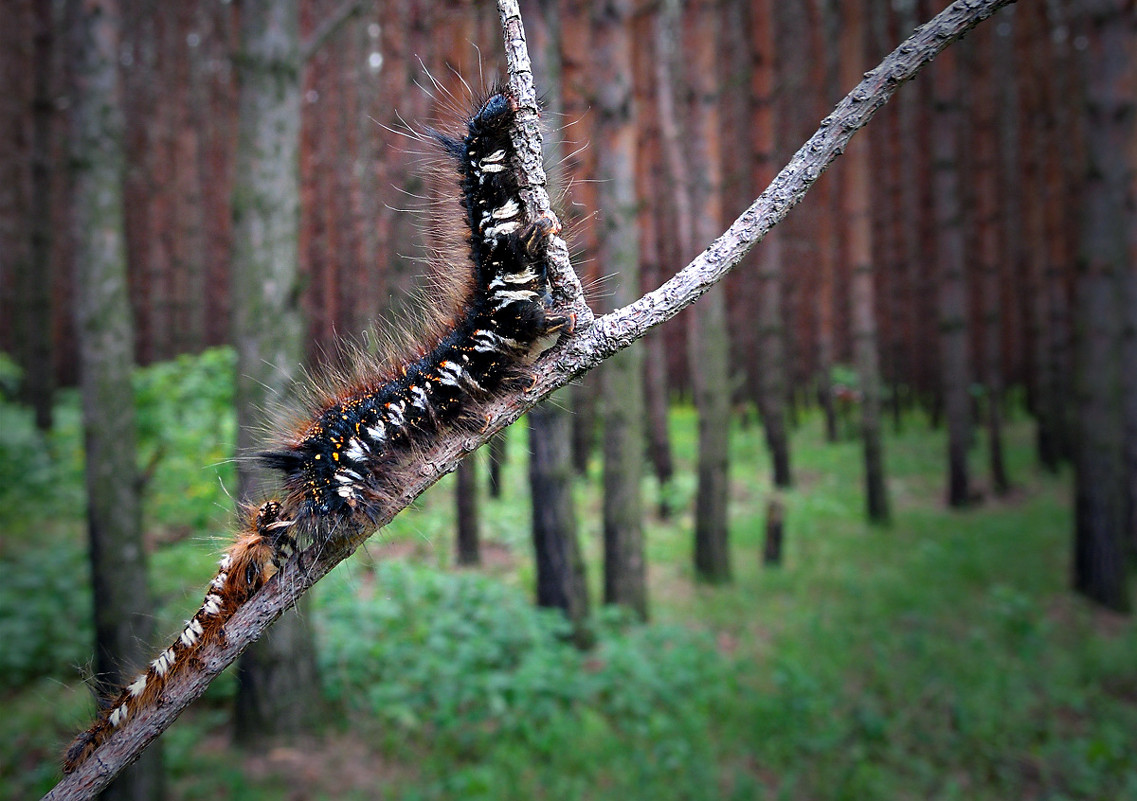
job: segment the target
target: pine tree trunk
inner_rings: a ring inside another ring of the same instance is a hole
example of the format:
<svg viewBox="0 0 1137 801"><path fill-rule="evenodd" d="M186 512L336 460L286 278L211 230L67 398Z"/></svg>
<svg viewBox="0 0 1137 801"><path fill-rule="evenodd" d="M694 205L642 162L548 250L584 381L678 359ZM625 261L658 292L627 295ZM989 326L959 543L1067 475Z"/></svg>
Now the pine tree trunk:
<svg viewBox="0 0 1137 801"><path fill-rule="evenodd" d="M784 283L782 237L779 229L769 233L757 249L759 289L755 319L758 330L758 402L773 467L773 484L787 489L792 483L785 403L787 396L783 314ZM774 3L770 0L752 3L752 46L759 55L753 80L754 106L751 125L755 158L755 185L763 189L771 182L779 167L774 119L775 109L775 34ZM787 98L780 98L784 103L795 102Z"/></svg>
<svg viewBox="0 0 1137 801"><path fill-rule="evenodd" d="M77 55L73 104L73 136L71 162L73 171L76 310L81 369L81 389L85 438L87 514L94 599L97 674L101 683L117 687L130 682L138 665L145 663L152 636L152 610L147 580L147 559L141 529L139 489L135 459L135 420L131 376L134 360L131 312L128 296L123 207L124 125L118 68L121 16L116 2L104 0L71 7L71 52ZM123 774L103 793L103 798L136 801L161 798L163 779L161 751L154 747L132 768Z"/></svg>
<svg viewBox="0 0 1137 801"><path fill-rule="evenodd" d="M622 307L640 294L638 245L635 223L636 204L635 191L636 138L631 83L631 44L628 27L632 9L631 0L615 0L593 7L593 75L596 88L596 137L606 145L597 152L597 173L606 177L598 186L598 205L604 212L598 233L598 260L610 278L608 302L611 308ZM643 547L641 480L643 469L643 426L642 345L636 344L616 355L600 368L604 428L603 515L605 566L605 603L626 605L644 619L647 615L646 570Z"/></svg>
<svg viewBox="0 0 1137 801"><path fill-rule="evenodd" d="M861 431L864 447L867 516L873 523L887 523L890 516L884 469L883 445L881 427L880 376L876 333L871 234L869 149L867 140L860 138L852 141L847 149L842 168L842 217L847 229L848 258L852 266L851 309L854 354L863 396L861 406ZM864 70L864 3L843 5L840 48L842 86L853 86Z"/></svg>
<svg viewBox="0 0 1137 801"><path fill-rule="evenodd" d="M493 437L488 444L489 464L489 493L491 497L496 499L501 498L503 490L503 469L507 461L507 436L503 430Z"/></svg>
<svg viewBox="0 0 1137 801"><path fill-rule="evenodd" d="M948 431L948 505L958 508L966 506L970 499L968 461L968 449L971 437L971 412L968 325L968 292L965 267L959 168L963 122L959 81L960 64L956 48L948 48L931 68L933 99L933 178L937 235L936 258L939 281L938 289L941 375Z"/></svg>
<svg viewBox="0 0 1137 801"><path fill-rule="evenodd" d="M1126 584L1123 527L1124 515L1120 408L1118 403L1120 326L1119 285L1127 269L1126 200L1132 184L1133 97L1120 91L1131 80L1133 31L1122 0L1085 0L1075 3L1075 29L1087 44L1080 60L1085 89L1087 155L1076 288L1078 315L1077 427L1075 467L1075 530L1073 580L1076 591L1113 610L1129 612L1131 602Z"/></svg>
<svg viewBox="0 0 1137 801"><path fill-rule="evenodd" d="M728 494L728 456L730 411L729 346L726 323L725 285L712 288L692 310L688 341L689 366L699 418L694 561L698 579L718 584L731 579L727 510ZM694 250L715 237L721 217L721 145L719 135L717 63L719 20L714 3L693 0L683 9L684 81L690 101L687 111L685 163L701 165L698 170L685 170L691 200L692 238Z"/></svg>
<svg viewBox="0 0 1137 801"><path fill-rule="evenodd" d="M634 96L637 112L638 140L636 178L636 194L639 201L637 220L641 267L641 286L645 291L655 288L671 275L662 266L658 222L668 187L662 173L662 157L655 81L659 59L655 45L655 15L639 14L633 22L634 54ZM671 482L674 472L668 423L668 373L664 331L658 330L645 337L644 382L646 414L647 454L655 472L658 488L658 515L662 520L670 517Z"/></svg>
<svg viewBox="0 0 1137 801"><path fill-rule="evenodd" d="M296 1L275 2L258 1L242 4L239 66L239 114L234 201L234 243L232 285L233 333L237 348L238 453L247 456L256 451L265 424L264 413L284 397L296 378L295 371L302 359L302 325L298 307L298 161L300 106L298 7ZM313 725L318 701L314 641L309 617L302 604L295 613L286 614L241 657L236 714L236 734L243 743L260 746L277 734L295 734ZM265 490L265 478L249 459L238 460L239 497L254 502Z"/></svg>
<svg viewBox="0 0 1137 801"><path fill-rule="evenodd" d="M481 564L477 484L476 454L470 454L460 462L456 471L457 477L455 489L457 511L456 563L460 566L473 566Z"/></svg>
<svg viewBox="0 0 1137 801"><path fill-rule="evenodd" d="M571 390L563 389L529 412L529 471L532 518L532 533L536 566L536 602L540 606L562 609L572 626L572 639L577 648L588 648L593 640L588 626L589 602L584 562L579 545L573 491L573 416L570 410ZM549 93L543 102L551 114L560 114L564 105L557 77L561 74L561 31L557 0L528 0L521 4L535 72L549 76ZM561 163L562 144L554 137L546 137L543 143L545 164Z"/></svg>
<svg viewBox="0 0 1137 801"><path fill-rule="evenodd" d="M24 371L24 396L34 410L36 427L45 432L52 427L54 387L55 383L52 334L51 207L51 129L53 102L51 94L52 53L53 49L52 6L50 0L35 0L35 29L33 43L34 65L34 94L32 102L33 131L31 149L30 259L23 296L26 304L20 317L25 324L19 338L25 357L22 361Z"/></svg>
<svg viewBox="0 0 1137 801"><path fill-rule="evenodd" d="M1009 491L1010 484L1003 456L1002 429L1003 378L1001 364L1001 286L1000 257L1004 250L1000 241L1002 227L999 205L999 176L1001 172L998 135L998 85L992 77L996 72L994 26L981 26L974 35L975 49L971 61L971 82L974 99L974 135L972 172L975 176L975 218L977 230L977 257L982 284L982 339L983 377L986 388L986 417L988 440L988 454L992 488L996 495L1003 496Z"/></svg>
<svg viewBox="0 0 1137 801"><path fill-rule="evenodd" d="M592 645L592 635L588 628L589 604L584 561L580 550L572 491L571 434L571 416L563 404L564 391L533 409L528 416L530 432L530 482L532 493L533 536L536 568L536 593L538 606L562 609L572 624L574 642L580 649Z"/></svg>

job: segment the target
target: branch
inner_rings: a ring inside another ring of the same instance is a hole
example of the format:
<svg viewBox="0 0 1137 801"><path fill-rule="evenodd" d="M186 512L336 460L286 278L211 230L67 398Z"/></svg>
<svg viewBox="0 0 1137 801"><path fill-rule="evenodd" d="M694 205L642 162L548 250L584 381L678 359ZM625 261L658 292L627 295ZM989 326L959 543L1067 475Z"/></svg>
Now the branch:
<svg viewBox="0 0 1137 801"><path fill-rule="evenodd" d="M490 423L484 432L474 435L455 431L416 458L408 487L383 508L377 527L384 525L471 452L550 393L627 346L687 307L719 280L797 204L853 136L897 90L943 50L1011 0L958 0L900 45L841 102L756 201L698 257L659 288L627 306L595 320L585 305L562 244L553 253L555 297L578 315L576 330L544 357L534 386L527 391L510 393L488 404L484 411ZM369 538L371 531L304 550L234 615L225 627L225 642L205 645L197 654L202 669L177 673L166 686L161 705L144 709L120 727L87 761L50 791L44 799L87 799L102 789L206 689L210 682L313 585ZM525 197L532 210L550 213L541 163L532 75L517 0L499 0L512 88L523 109L517 141L526 173Z"/></svg>
<svg viewBox="0 0 1137 801"><path fill-rule="evenodd" d="M351 17L360 11L362 6L361 0L346 0L327 17L300 45L300 65L306 64L331 36Z"/></svg>

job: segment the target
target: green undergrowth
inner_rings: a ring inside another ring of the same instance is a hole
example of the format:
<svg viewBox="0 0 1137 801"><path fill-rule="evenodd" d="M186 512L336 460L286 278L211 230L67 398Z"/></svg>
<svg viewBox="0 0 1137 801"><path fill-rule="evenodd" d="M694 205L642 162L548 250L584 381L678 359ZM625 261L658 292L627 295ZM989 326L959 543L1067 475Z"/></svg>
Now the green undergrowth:
<svg viewBox="0 0 1137 801"><path fill-rule="evenodd" d="M329 723L320 731L257 756L231 747L228 722L235 682L228 674L163 737L171 798L614 799L1137 799L1137 632L1132 621L1094 609L1067 591L1071 528L1069 477L1035 472L1029 421L1010 419L1007 457L1016 489L1004 499L986 491L983 448L972 453L977 504L959 512L944 508L944 434L912 414L885 441L894 522L885 528L864 524L860 448L856 442L824 443L819 418L808 413L793 438L794 488L777 493L787 508L785 562L777 569L761 565L766 503L773 496L760 428L736 426L732 438L732 584L710 588L695 582L691 565L695 417L681 406L671 418L679 474L667 493L678 513L646 525L652 621L643 626L610 609L595 614L596 648L582 654L570 645L560 616L533 608L524 427L511 432L504 499L482 502L486 565L478 571L452 569L453 500L447 479L317 587L310 610L319 637L320 685ZM81 677L90 664L89 594L83 541L82 456L77 397L62 394L56 432L40 436L23 409L0 402L0 689L9 711L0 727L0 800L33 797L55 782L55 754L92 711ZM229 518L232 354L220 351L144 370L138 379L140 471L151 466L145 512L157 631L170 633L199 603ZM576 487L582 540L595 604L602 578L597 463ZM650 508L661 492L649 477L643 487Z"/></svg>

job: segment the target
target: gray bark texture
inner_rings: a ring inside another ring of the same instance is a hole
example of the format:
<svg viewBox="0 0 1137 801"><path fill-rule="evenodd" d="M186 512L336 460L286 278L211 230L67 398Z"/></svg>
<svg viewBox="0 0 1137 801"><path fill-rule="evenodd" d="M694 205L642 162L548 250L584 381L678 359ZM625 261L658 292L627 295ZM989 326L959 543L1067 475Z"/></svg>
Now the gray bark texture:
<svg viewBox="0 0 1137 801"><path fill-rule="evenodd" d="M71 46L78 63L75 73L71 162L73 169L76 321L79 332L82 400L86 461L87 515L94 598L96 669L99 681L112 688L131 681L136 667L146 663L152 638L152 608L147 579L147 560L141 529L139 489L135 459L135 420L131 375L134 361L132 320L128 297L123 206L124 123L118 65L121 19L118 3L106 1L70 5ZM156 749L107 788L102 797L121 801L161 798L163 777L161 753Z"/></svg>
<svg viewBox="0 0 1137 801"><path fill-rule="evenodd" d="M799 201L852 138L903 83L912 78L939 53L1011 0L962 0L951 5L907 39L845 97L758 199L697 258L656 290L603 317L595 318L585 302L563 242L553 242L549 264L554 298L559 307L576 315L576 329L543 358L533 386L505 394L481 408L488 425L478 435L458 434L444 438L418 455L404 491L377 512L376 531L455 466L458 460L556 390L645 335L648 330L674 317L723 277ZM201 669L176 675L167 686L162 706L143 711L126 722L96 754L44 796L49 800L91 798L165 730L194 699L260 635L318 581L365 542L373 531L362 531L352 537L300 552L260 591L236 612L226 627L226 642L206 644L198 653ZM499 0L512 91L519 102L519 129L514 136L524 175L522 194L530 216L550 213L538 131L536 94L520 15L513 0Z"/></svg>
<svg viewBox="0 0 1137 801"><path fill-rule="evenodd" d="M259 0L242 4L238 77L238 143L235 180L232 276L233 339L237 346L238 494L244 503L261 499L265 478L249 459L269 421L266 412L282 401L295 383L302 356L303 325L298 307L300 76L299 12L297 0L282 2ZM314 641L309 618L301 606L297 613L285 616L271 632L247 652L241 664L236 711L236 734L241 742L257 746L277 734L298 732L313 725L318 703Z"/></svg>

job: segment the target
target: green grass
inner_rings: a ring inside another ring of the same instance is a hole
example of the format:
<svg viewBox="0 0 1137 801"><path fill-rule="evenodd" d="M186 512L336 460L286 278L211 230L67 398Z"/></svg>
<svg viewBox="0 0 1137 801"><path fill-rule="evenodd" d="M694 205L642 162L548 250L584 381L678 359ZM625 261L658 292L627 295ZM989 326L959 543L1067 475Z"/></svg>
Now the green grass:
<svg viewBox="0 0 1137 801"><path fill-rule="evenodd" d="M914 419L886 445L894 522L884 529L864 524L858 445L821 441L819 420L809 416L792 441L796 488L782 493L787 509L785 564L776 570L761 566L764 508L772 490L759 428L736 428L732 441L732 585L711 588L693 581L691 530L695 418L682 407L672 415L679 476L671 492L683 509L671 522L648 521L652 623L641 627L606 609L597 616L598 647L583 655L565 644L559 617L532 609L524 428L512 431L505 499L482 504L488 563L482 571L452 570L453 500L446 480L317 587L314 611L328 724L323 731L256 756L232 748L226 721L235 683L226 675L163 738L173 798L400 798L1137 799L1137 632L1132 621L1098 611L1066 591L1071 531L1069 479L1034 472L1030 425L1020 418L1008 428L1008 455L1016 492L957 513L943 508L944 436ZM91 712L79 675L90 652L77 403L65 395L51 440L37 437L25 412L0 403L0 530L0 687L8 712L0 726L0 799L30 798L55 783L55 754ZM140 376L143 460L163 448L145 507L159 630L171 633L200 600L227 517L225 442L233 421L223 412L232 368L223 352ZM578 488L582 538L595 600L601 577L596 466ZM975 449L974 474L983 483L983 451Z"/></svg>

